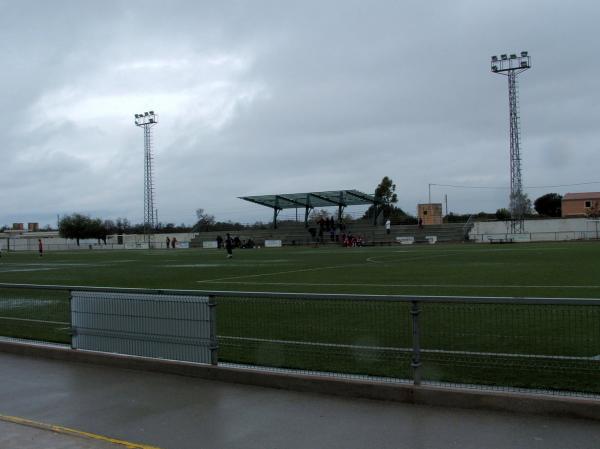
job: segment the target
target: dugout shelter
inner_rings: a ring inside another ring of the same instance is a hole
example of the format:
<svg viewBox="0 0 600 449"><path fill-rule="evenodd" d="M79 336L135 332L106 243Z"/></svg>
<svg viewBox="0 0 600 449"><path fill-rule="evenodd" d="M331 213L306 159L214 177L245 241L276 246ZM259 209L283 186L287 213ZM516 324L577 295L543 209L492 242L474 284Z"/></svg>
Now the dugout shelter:
<svg viewBox="0 0 600 449"><path fill-rule="evenodd" d="M305 212L305 226L308 227L308 218L311 210L317 207L332 207L336 206L338 209L338 222L342 221L343 211L347 206L362 205L373 205L376 212L374 219L375 224L381 210L378 206L384 203L373 195L354 190L338 190L332 191L266 195L238 197L241 199L273 209L273 227L277 229L277 217L282 210L287 209L304 208Z"/></svg>

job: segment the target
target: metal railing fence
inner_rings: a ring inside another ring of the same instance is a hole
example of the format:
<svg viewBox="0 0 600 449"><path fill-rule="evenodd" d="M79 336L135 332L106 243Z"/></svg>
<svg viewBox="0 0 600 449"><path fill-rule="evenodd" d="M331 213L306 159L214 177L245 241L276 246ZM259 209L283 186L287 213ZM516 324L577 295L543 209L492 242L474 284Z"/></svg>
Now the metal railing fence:
<svg viewBox="0 0 600 449"><path fill-rule="evenodd" d="M478 297L279 293L219 291L166 290L0 284L0 335L5 337L71 344L70 291L106 292L126 294L209 296L216 304L218 363L272 370L291 370L338 377L358 377L387 382L403 382L510 390L524 389L547 393L597 397L600 393L600 299L560 298Z"/></svg>

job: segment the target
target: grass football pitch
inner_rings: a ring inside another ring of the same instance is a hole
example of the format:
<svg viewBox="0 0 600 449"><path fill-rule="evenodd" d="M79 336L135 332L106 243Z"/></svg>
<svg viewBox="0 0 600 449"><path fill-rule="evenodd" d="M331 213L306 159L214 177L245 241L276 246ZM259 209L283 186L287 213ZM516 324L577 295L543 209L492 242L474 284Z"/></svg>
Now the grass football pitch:
<svg viewBox="0 0 600 449"><path fill-rule="evenodd" d="M331 247L311 248L302 247L235 250L233 259L226 259L224 250L155 250L46 252L42 258L32 252L3 253L0 259L0 282L152 288L339 293L490 296L582 297L587 298L600 297L600 242L570 242L503 245L473 244L422 245L352 248Z"/></svg>
<svg viewBox="0 0 600 449"><path fill-rule="evenodd" d="M500 245L478 244L448 244L350 248L327 246L235 250L232 260L221 250L153 250L48 252L41 258L35 253L3 253L0 262L0 282L13 283L178 289L459 296L600 298L600 241ZM600 361L594 361L600 354L600 307L426 304L422 306L422 346L433 350L423 353L424 378L428 380L600 392ZM242 297L219 300L218 311L219 355L220 361L403 378L410 377L410 353L396 350L411 347L411 323L408 303L359 303L347 301L300 302L278 299L247 300ZM53 308L4 307L2 314L53 321L69 320L65 293L27 291L9 291L8 298L26 294L28 299L53 297L60 306ZM0 333L4 335L67 342L69 337L65 328L30 326L0 321ZM504 357L497 354L521 354L525 357ZM0 290L0 302L8 292Z"/></svg>

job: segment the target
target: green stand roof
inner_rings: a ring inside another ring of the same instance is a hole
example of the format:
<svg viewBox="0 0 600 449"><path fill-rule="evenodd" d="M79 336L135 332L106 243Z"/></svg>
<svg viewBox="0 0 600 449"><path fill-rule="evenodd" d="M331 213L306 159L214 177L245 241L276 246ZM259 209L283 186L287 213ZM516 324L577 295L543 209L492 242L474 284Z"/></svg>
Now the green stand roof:
<svg viewBox="0 0 600 449"><path fill-rule="evenodd" d="M376 205L382 203L373 195L355 190L337 190L335 191L314 192L250 196L238 197L241 199L274 209L274 227L277 227L276 222L278 213L284 209L305 208L305 224L308 224L308 215L310 210L316 207L327 207L338 206L338 219L341 219L344 207L355 205Z"/></svg>

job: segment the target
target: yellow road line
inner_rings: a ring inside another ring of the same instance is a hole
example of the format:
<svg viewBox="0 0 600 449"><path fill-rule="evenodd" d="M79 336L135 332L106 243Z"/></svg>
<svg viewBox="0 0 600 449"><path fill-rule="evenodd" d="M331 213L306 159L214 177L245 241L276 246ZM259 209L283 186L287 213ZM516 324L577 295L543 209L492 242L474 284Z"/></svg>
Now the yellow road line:
<svg viewBox="0 0 600 449"><path fill-rule="evenodd" d="M90 433L55 425L38 422L28 419L0 414L0 420L3 421L55 432L61 434L74 436L98 440L114 444L123 446L129 449L160 449L158 447L124 441Z"/></svg>

